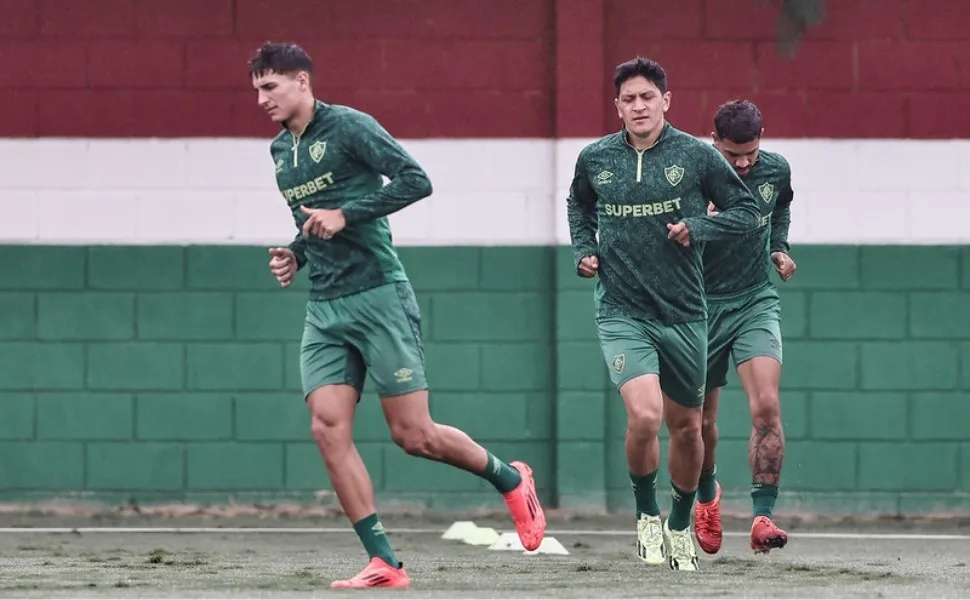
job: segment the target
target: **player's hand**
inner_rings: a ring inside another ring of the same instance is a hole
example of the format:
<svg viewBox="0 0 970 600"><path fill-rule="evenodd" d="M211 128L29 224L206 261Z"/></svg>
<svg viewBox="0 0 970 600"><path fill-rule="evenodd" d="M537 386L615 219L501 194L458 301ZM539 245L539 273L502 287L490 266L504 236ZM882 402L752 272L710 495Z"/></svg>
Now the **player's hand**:
<svg viewBox="0 0 970 600"><path fill-rule="evenodd" d="M592 278L597 274L598 268L598 259L595 255L582 258L578 265L578 272L581 277Z"/></svg>
<svg viewBox="0 0 970 600"><path fill-rule="evenodd" d="M287 248L270 248L269 253L272 257L269 262L270 271L284 289L288 287L292 282L298 269L297 261L293 252Z"/></svg>
<svg viewBox="0 0 970 600"><path fill-rule="evenodd" d="M686 224L682 222L679 222L675 224L667 224L668 232L668 238L677 242L686 247L690 246L689 232Z"/></svg>
<svg viewBox="0 0 970 600"><path fill-rule="evenodd" d="M785 252L773 252L770 257L775 266L777 272L782 280L782 281L787 282L794 274L797 268L796 264Z"/></svg>
<svg viewBox="0 0 970 600"><path fill-rule="evenodd" d="M710 216L715 216L719 214L719 212L716 207L712 202L708 203L707 211L707 215Z"/></svg>
<svg viewBox="0 0 970 600"><path fill-rule="evenodd" d="M302 229L304 238L308 238L311 234L324 239L330 239L346 227L346 221L341 209L329 210L331 209L311 209L304 206L299 207L303 213L309 216Z"/></svg>

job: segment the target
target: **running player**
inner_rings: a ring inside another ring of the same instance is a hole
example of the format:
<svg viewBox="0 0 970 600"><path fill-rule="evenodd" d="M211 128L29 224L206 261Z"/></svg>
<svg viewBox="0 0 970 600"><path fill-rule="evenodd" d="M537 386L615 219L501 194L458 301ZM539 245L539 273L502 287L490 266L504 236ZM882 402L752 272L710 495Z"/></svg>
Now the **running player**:
<svg viewBox="0 0 970 600"><path fill-rule="evenodd" d="M409 578L390 545L376 511L372 481L352 439L352 424L367 372L374 381L393 440L409 454L450 464L488 480L505 499L524 548L534 551L543 539L546 523L530 466L520 462L504 463L456 428L435 423L430 416L418 304L392 242L387 216L431 194L432 186L424 170L373 117L357 110L316 100L311 87L313 64L306 52L294 44L265 44L250 62L250 72L259 104L282 129L270 146L278 187L295 220L298 232L289 247L270 249L270 270L283 287L290 285L299 269L307 266L312 284L301 346L301 371L304 396L311 415L311 433L320 451L337 496L370 558L370 562L357 576L331 584L336 588L409 587ZM383 186L382 175L391 181Z"/></svg>
<svg viewBox="0 0 970 600"><path fill-rule="evenodd" d="M747 398L753 424L749 444L749 460L752 476L753 520L750 533L750 547L759 554L787 544L787 534L772 522L772 511L777 497L785 443L780 411L779 386L782 364L781 313L780 298L769 277L769 264L773 264L782 281L788 281L796 271L796 265L789 255L788 232L793 194L789 164L781 155L759 149L763 128L761 112L752 102L734 99L719 107L714 118L714 146L731 164L758 201L761 214L760 229L744 238L708 244L704 252L705 281L709 312L709 361L702 431L705 451L695 510L695 532L699 544L706 553L718 553L722 539L720 512L721 488L716 480L715 451L718 438L716 423L720 390L726 383L729 360L733 360Z"/></svg>
<svg viewBox="0 0 970 600"><path fill-rule="evenodd" d="M673 127L665 119L671 97L664 68L652 60L638 58L618 65L614 78L616 108L623 127L583 148L578 158L567 202L570 231L578 275L595 278L595 317L605 362L627 410L626 456L637 509L637 556L647 564L667 564L674 570L697 570L698 563L689 522L703 456L701 424L707 345L707 324L701 251L706 242L731 239L757 229L759 213L757 202L727 162L712 147ZM663 420L670 433L668 464L671 477L672 510L662 525L655 492L660 453L658 434ZM715 217L705 214L710 201L723 212Z"/></svg>

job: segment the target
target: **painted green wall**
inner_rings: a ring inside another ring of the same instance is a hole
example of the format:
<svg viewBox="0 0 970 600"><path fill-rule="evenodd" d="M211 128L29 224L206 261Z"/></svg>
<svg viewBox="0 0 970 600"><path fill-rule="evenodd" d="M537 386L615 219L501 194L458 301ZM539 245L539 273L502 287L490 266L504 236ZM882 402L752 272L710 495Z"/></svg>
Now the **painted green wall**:
<svg viewBox="0 0 970 600"><path fill-rule="evenodd" d="M266 250L246 247L13 247L4 247L0 273L0 491L5 499L89 498L109 502L299 500L330 503L327 479L312 442L299 388L298 347L307 285L281 292L266 271ZM970 249L954 247L818 247L794 248L800 272L783 290L786 363L782 399L788 445L779 510L913 513L970 508ZM590 282L574 277L568 248L405 248L400 251L421 300L435 418L461 427L502 457L527 459L535 467L543 498L564 507L627 510L633 506L623 456L624 410L608 379L592 326ZM377 400L370 394L361 404L355 431L383 505L399 501L440 508L501 506L497 495L478 477L409 457L390 443ZM719 471L731 506L747 508L747 410L734 378L722 401Z"/></svg>

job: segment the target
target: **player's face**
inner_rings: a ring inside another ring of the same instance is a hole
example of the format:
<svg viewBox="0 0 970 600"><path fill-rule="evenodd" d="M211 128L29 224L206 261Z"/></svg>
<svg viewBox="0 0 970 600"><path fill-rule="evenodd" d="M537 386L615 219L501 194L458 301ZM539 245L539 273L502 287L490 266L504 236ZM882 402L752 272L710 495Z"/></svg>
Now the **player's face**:
<svg viewBox="0 0 970 600"><path fill-rule="evenodd" d="M300 105L302 96L308 88L308 78L306 73L301 72L294 75L274 73L269 73L253 76L253 86L257 90L259 106L265 110L273 121L278 123L288 121L294 114Z"/></svg>
<svg viewBox="0 0 970 600"><path fill-rule="evenodd" d="M623 122L628 132L636 137L648 137L662 126L664 122L664 115L669 108L670 98L670 92L661 93L655 84L644 77L639 76L629 79L621 84L620 90L615 102L619 117Z"/></svg>
<svg viewBox="0 0 970 600"><path fill-rule="evenodd" d="M760 145L760 136L754 140L743 144L739 144L725 138L719 138L714 133L714 145L733 167L740 177L747 175L758 160Z"/></svg>

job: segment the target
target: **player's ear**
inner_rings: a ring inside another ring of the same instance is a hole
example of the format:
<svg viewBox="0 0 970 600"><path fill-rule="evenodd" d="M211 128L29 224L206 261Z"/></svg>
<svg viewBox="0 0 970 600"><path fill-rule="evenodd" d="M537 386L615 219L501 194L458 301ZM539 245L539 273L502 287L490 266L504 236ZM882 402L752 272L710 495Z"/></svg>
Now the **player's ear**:
<svg viewBox="0 0 970 600"><path fill-rule="evenodd" d="M663 112L667 112L670 108L671 96L671 91L664 92L663 99L664 102L663 107Z"/></svg>

